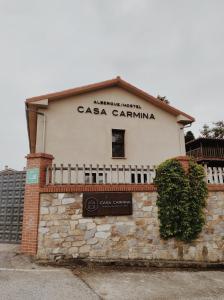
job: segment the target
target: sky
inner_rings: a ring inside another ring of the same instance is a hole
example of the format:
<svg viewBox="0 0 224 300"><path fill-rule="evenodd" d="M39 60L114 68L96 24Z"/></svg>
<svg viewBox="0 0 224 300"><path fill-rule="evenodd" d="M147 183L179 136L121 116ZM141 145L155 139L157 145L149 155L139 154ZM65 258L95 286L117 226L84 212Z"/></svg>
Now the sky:
<svg viewBox="0 0 224 300"><path fill-rule="evenodd" d="M224 118L224 0L218 0L58 0L0 0L0 105L0 170L6 165L12 168L21 169L25 166L25 155L29 153L24 101L29 97L62 90L113 78L119 75L125 80L154 96L160 95L167 97L172 105L195 117L196 121L190 129L197 136L204 123L210 124Z"/></svg>

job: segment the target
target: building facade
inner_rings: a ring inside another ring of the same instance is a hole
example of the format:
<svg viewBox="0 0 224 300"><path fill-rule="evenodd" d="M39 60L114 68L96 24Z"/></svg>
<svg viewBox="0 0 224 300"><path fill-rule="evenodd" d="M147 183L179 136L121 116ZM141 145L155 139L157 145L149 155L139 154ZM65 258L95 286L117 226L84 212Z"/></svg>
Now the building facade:
<svg viewBox="0 0 224 300"><path fill-rule="evenodd" d="M114 79L82 87L32 98L26 100L27 117L30 149L30 153L49 153L54 156L56 164L71 164L128 165L156 165L168 158L185 155L185 148L183 127L193 122L194 118L176 109L126 82L119 77Z"/></svg>
<svg viewBox="0 0 224 300"><path fill-rule="evenodd" d="M198 239L189 244L172 239L165 241L160 238L157 199L157 189L153 182L153 170L149 166L157 165L166 159L174 157L178 159L187 173L189 166L189 157L186 157L183 127L195 121L192 117L151 96L126 82L118 77L111 80L60 92L27 99L26 103L30 153L27 157L27 170L24 205L22 240L21 249L23 253L34 255L38 258L56 261L67 259L85 259L105 261L120 260L174 261L195 262L219 262L223 260L223 173L216 173L216 182L209 181L209 196L206 211L206 224Z"/></svg>

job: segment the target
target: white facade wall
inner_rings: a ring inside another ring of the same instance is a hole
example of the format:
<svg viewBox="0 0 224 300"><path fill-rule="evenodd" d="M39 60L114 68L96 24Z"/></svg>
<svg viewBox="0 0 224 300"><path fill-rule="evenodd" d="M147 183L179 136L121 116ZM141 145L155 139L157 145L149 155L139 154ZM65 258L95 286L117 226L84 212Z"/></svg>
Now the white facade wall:
<svg viewBox="0 0 224 300"><path fill-rule="evenodd" d="M185 155L185 151L183 125L177 124L177 118L169 113L130 93L118 87L113 87L60 100L49 102L47 109L40 109L46 116L38 115L36 152L43 152L51 154L55 157L55 163L72 164L82 164L131 165L157 165L166 159L181 155ZM112 158L112 129L125 129L125 159L116 159ZM126 114L126 111L153 114L156 119L147 119L115 116L111 115L113 110L117 110L116 114L122 111ZM94 104L94 101L116 102L124 104L140 105L142 109L123 107L118 107L107 105ZM105 109L107 115L102 114L80 113L76 109L81 106L86 110L89 107L93 112L93 108Z"/></svg>

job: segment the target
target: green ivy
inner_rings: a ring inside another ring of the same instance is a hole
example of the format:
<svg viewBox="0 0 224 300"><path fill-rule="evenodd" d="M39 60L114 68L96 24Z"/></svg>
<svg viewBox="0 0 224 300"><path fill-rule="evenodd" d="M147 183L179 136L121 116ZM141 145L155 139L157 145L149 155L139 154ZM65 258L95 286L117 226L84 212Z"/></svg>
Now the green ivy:
<svg viewBox="0 0 224 300"><path fill-rule="evenodd" d="M155 183L157 186L158 195L157 204L159 210L158 214L160 222L160 236L164 239L175 238L178 240L189 242L195 239L201 231L205 221L203 210L205 206L205 201L207 194L207 186L204 180L204 172L203 167L192 161L189 164L189 172L186 174L179 161L174 159L170 159L159 165L157 169L157 174L155 179Z"/></svg>

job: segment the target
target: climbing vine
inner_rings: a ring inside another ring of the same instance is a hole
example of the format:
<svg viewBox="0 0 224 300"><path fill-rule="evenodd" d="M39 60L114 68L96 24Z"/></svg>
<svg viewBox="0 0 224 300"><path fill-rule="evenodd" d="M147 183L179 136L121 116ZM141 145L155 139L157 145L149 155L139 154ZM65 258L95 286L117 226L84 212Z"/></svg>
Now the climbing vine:
<svg viewBox="0 0 224 300"><path fill-rule="evenodd" d="M182 241L189 242L195 239L201 231L205 221L203 210L205 206L205 201L207 194L207 186L204 180L204 172L203 167L190 160L188 173L186 174L179 161L174 159L170 159L159 165L154 183L157 185L158 196L157 203L159 210L158 214L160 222L160 236L164 239L175 238Z"/></svg>

